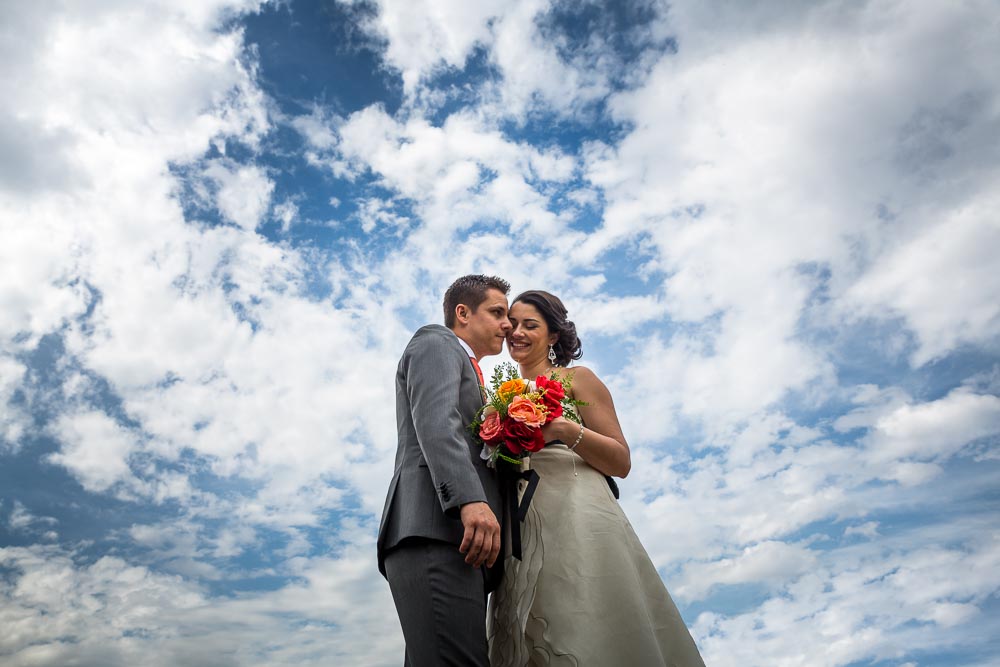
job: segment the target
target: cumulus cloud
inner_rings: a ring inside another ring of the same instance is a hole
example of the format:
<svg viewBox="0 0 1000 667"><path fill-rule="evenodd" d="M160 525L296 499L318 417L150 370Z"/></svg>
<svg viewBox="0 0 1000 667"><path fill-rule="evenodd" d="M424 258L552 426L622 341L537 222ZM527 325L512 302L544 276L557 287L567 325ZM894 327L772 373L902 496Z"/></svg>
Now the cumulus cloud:
<svg viewBox="0 0 1000 667"><path fill-rule="evenodd" d="M228 220L248 230L254 230L261 222L269 207L274 184L262 169L252 166L229 166L214 160L206 169L206 176L214 181L218 188L215 200L223 216Z"/></svg>
<svg viewBox="0 0 1000 667"><path fill-rule="evenodd" d="M379 107L369 107L351 116L339 129L343 154L362 168L371 169L383 179L383 183L404 196L420 202L427 201L432 208L426 220L428 225L444 228L443 212L448 205L465 212L465 218L453 218L451 229L459 232L473 221L479 209L468 204L484 204L480 217L489 217L492 207L486 207L488 199L479 197L468 203L462 201L471 198L480 187L490 193L508 191L515 201L504 200L499 204L508 210L497 217L508 218L517 226L518 215L515 206L523 203L518 186L530 188L529 180L565 181L573 175L575 161L554 149L545 150L507 140L499 130L468 114L454 114L439 128L420 118L399 122ZM483 179L483 170L492 172L491 178Z"/></svg>
<svg viewBox="0 0 1000 667"><path fill-rule="evenodd" d="M875 538L878 534L878 522L870 521L860 525L847 527L844 532L844 536L858 535L869 538Z"/></svg>
<svg viewBox="0 0 1000 667"><path fill-rule="evenodd" d="M255 524L317 524L319 512L339 504L342 494L329 476L345 477L349 460L385 456L392 439L379 425L390 422L374 385L365 382L368 335L356 336L369 314L336 309L305 292L302 258L255 235L270 205L274 184L264 169L227 158L198 162L214 142L235 141L252 150L269 124L264 96L257 88L239 31L219 31L219 21L247 7L203 4L193 8L148 5L141 9L73 14L51 24L25 10L18 16L33 33L32 49L41 50L28 67L36 79L61 88L54 96L35 86L14 88L21 109L72 138L78 148L77 178L57 198L3 200L3 288L3 349L13 355L31 350L46 333L61 336L66 356L56 368L64 387L28 396L30 409L55 412L48 430L59 449L46 459L64 469L88 491L162 503L171 499L211 515L237 514L245 524L213 537L216 554L234 554ZM25 363L5 354L3 358L4 440L6 447L25 433L26 418L12 401L24 392ZM196 487L182 465L204 472L261 480L258 502L224 501ZM183 217L178 179L192 173L191 186L210 183L202 194L233 226L200 225ZM61 373L72 367L85 369L121 402L121 415L112 416L77 389L79 375ZM89 50L86 68L74 58L82 41L110 46ZM401 332L383 320L377 334L392 346ZM362 438L379 446L374 453L361 447ZM355 386L348 400L337 387ZM368 512L381 501L365 496ZM268 397L256 391L265 385L274 389Z"/></svg>
<svg viewBox="0 0 1000 667"><path fill-rule="evenodd" d="M997 276L994 249L1000 246L1000 223L996 216L1000 201L984 193L982 197L946 214L939 224L925 230L901 247L888 251L885 258L850 288L846 298L874 317L902 316L914 329L920 343L911 356L915 364L922 364L963 344L991 343L1000 333L1000 309L994 296L1000 292L1000 280Z"/></svg>
<svg viewBox="0 0 1000 667"><path fill-rule="evenodd" d="M937 460L953 454L972 441L1000 433L1000 398L992 395L979 395L960 388L955 390L942 399L922 404L901 406L878 420L870 439L870 457L876 461L895 459Z"/></svg>
<svg viewBox="0 0 1000 667"><path fill-rule="evenodd" d="M702 323L693 346L687 335L675 335L658 355L690 358L691 350L711 349L704 367L693 366L689 375L706 388L684 386L683 395L712 397L687 408L714 417L718 398L745 414L830 373L821 351L797 339L804 319L815 317L809 301L820 294L842 308L902 315L923 341L914 358L920 363L967 340L990 341L996 334L993 260L984 249L992 246L993 223L985 221L996 157L968 144L991 130L996 115L967 101L996 94L980 64L996 54L977 28L979 7L929 8L899 16L899 6L871 2L863 11L842 13L836 21L810 20L827 14L827 7L774 13L771 4L744 10L762 29L734 35L724 50L716 48L717 30L745 12L717 5L710 11L685 3L673 3L666 19L685 34L685 48L660 59L643 86L612 96L611 109L634 128L616 147L594 145L585 155L587 177L608 199L603 226L586 242L592 253L629 238L647 238L653 244L649 264L662 272L666 309L674 320ZM949 168L959 175L961 197L941 192L897 159L916 109L941 109L943 104L962 119L942 124ZM948 30L947 43L897 67L897 54L932 39ZM887 15L900 20L892 30L884 30ZM861 42L872 45L863 61L858 55ZM893 240L913 239L898 249ZM672 379L686 374L670 368Z"/></svg>
<svg viewBox="0 0 1000 667"><path fill-rule="evenodd" d="M701 598L711 586L723 584L760 583L770 587L781 587L789 580L797 578L812 568L817 558L809 549L780 542L764 542L745 549L737 556L719 559L708 563L692 563L686 566L679 584L671 589L681 598Z"/></svg>
<svg viewBox="0 0 1000 667"><path fill-rule="evenodd" d="M63 415L54 425L55 434L62 443L61 451L49 457L50 462L67 467L86 489L92 491L104 491L116 483L123 481L130 476L129 456L138 446L137 437L101 411L88 411L80 413Z"/></svg>
<svg viewBox="0 0 1000 667"><path fill-rule="evenodd" d="M380 2L372 27L385 37L387 43L385 57L388 63L400 70L404 88L412 94L417 85L437 71L448 67L461 69L474 47L490 40L490 22L504 13L507 3L496 0L492 2L468 3L457 1L442 2Z"/></svg>
<svg viewBox="0 0 1000 667"><path fill-rule="evenodd" d="M30 424L29 414L15 406L13 399L16 392L21 388L26 370L24 365L7 356L0 356L0 405L7 406L0 415L0 448L13 449L16 445Z"/></svg>
<svg viewBox="0 0 1000 667"><path fill-rule="evenodd" d="M836 665L906 659L936 650L974 647L997 629L984 610L997 590L994 448L1000 425L995 349L998 328L995 198L997 109L995 11L988 3L912 6L883 0L854 4L642 2L609 13L598 3L403 3L385 0L367 14L372 53L402 81L402 101L343 105L333 79L318 99L268 98L260 68L266 49L249 45L241 15L261 9L256 2L105 4L58 7L22 4L5 15L0 145L0 456L76 480L74 503L113 502L136 514L111 528L70 525L31 494L4 502L9 533L39 544L0 547L2 652L12 664L225 664L394 663L402 649L386 588L373 567L373 539L394 452L391 382L399 352L415 325L440 319L439 295L456 274L475 271L505 275L518 290L543 287L562 295L585 340L585 360L610 386L633 453L633 472L622 484L622 505L682 608L704 610L691 626L710 664ZM338 210L313 238L306 229L318 203ZM932 508L958 517L943 526L920 514ZM300 16L296 3L263 9ZM299 192L287 183L308 172Z"/></svg>
<svg viewBox="0 0 1000 667"><path fill-rule="evenodd" d="M883 546L850 550L822 557L818 568L789 582L782 596L773 598L749 612L725 618L709 613L702 614L692 628L708 662L721 665L755 664L763 654L785 664L837 665L888 659L909 651L954 649L977 642L976 634L989 626L983 615L984 589L994 590L998 583L990 569L996 558L995 544L989 539L975 541L964 550L930 546L902 553L894 551L886 553ZM959 568L967 575L961 578L952 577L953 568ZM960 622L968 622L962 630L953 627ZM943 632L928 632L926 628L940 628Z"/></svg>
<svg viewBox="0 0 1000 667"><path fill-rule="evenodd" d="M36 515L31 512L19 501L14 500L7 522L8 527L15 532L25 533L32 532L40 534L44 540L55 540L59 537L58 532L51 528L58 525L59 521L53 517Z"/></svg>
<svg viewBox="0 0 1000 667"><path fill-rule="evenodd" d="M387 591L371 586L372 579L360 576L369 566L367 554L345 554L342 558L295 565L295 574L302 583L278 592L249 594L213 605L206 590L177 575L163 575L109 556L79 566L71 554L53 547L0 548L0 565L15 572L13 579L0 584L4 600L0 615L6 630L0 641L0 649L10 665L85 663L111 665L146 664L160 666L183 664L218 665L306 664L314 662L357 659L368 664L385 664L403 651L399 641L357 642L358 630L368 637L383 636L385 618L393 613ZM270 638L277 625L284 640L276 646ZM331 634L324 630L336 624L344 628Z"/></svg>
<svg viewBox="0 0 1000 667"><path fill-rule="evenodd" d="M610 94L617 80L634 78L628 67L643 70L645 62L624 63L613 42L594 30L583 43L576 43L561 19L568 19L563 3L540 0L495 1L479 3L379 0L376 15L366 24L369 31L385 41L385 61L400 73L405 93L416 108L433 107L449 97L447 90L443 95L433 86L435 76L464 69L477 54L499 75L480 84L477 94L488 113L521 119L538 110L570 115ZM648 21L634 20L628 25L618 25L616 19L634 14L651 19L655 12L638 5L616 12L596 3L583 3L579 8L594 15L593 24L613 25L616 34L636 48L653 44L659 36Z"/></svg>

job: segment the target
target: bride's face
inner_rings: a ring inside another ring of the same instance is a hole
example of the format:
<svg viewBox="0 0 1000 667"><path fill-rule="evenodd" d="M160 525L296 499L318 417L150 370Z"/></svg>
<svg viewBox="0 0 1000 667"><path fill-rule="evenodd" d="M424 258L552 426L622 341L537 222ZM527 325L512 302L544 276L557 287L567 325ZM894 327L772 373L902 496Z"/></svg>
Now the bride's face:
<svg viewBox="0 0 1000 667"><path fill-rule="evenodd" d="M535 306L522 302L517 302L510 309L508 317L513 327L507 335L506 339L510 356L517 363L530 367L547 357L549 345L555 342L557 335L551 334L544 318Z"/></svg>

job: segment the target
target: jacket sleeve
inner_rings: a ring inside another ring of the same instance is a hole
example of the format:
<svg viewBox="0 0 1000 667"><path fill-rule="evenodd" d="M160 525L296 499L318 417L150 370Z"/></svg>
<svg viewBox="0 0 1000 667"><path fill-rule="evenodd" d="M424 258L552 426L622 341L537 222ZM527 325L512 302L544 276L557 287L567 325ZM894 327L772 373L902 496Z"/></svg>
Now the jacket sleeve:
<svg viewBox="0 0 1000 667"><path fill-rule="evenodd" d="M471 457L470 448L465 436L468 424L464 423L460 408L461 379L466 361L463 351L452 346L446 338L438 335L426 335L413 339L404 359L406 387L416 437L443 511L452 518L457 518L461 506L468 503L487 500L481 481Z"/></svg>

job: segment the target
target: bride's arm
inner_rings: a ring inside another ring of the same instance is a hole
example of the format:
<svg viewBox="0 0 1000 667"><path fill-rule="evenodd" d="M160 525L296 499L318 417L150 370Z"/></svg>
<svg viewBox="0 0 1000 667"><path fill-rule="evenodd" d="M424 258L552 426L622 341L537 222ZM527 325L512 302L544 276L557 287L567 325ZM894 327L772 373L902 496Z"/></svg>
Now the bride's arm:
<svg viewBox="0 0 1000 667"><path fill-rule="evenodd" d="M587 404L578 408L585 425L581 439L573 450L591 466L604 474L623 478L628 475L631 465L629 448L621 429L610 392L601 380L587 367L578 367L570 370L572 374L572 392L574 397ZM547 439L558 438L570 447L576 441L580 433L580 425L561 417L545 427Z"/></svg>

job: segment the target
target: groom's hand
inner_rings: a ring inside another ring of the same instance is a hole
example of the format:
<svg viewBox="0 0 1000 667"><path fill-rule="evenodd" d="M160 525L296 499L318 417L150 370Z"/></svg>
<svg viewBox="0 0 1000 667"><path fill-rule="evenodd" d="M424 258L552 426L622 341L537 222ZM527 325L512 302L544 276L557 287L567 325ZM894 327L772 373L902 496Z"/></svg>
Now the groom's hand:
<svg viewBox="0 0 1000 667"><path fill-rule="evenodd" d="M465 562L476 567L485 564L491 568L499 555L500 547L500 526L494 514L486 502L474 502L462 506L460 510L460 517L465 530L462 542L459 549L461 553L466 554Z"/></svg>

